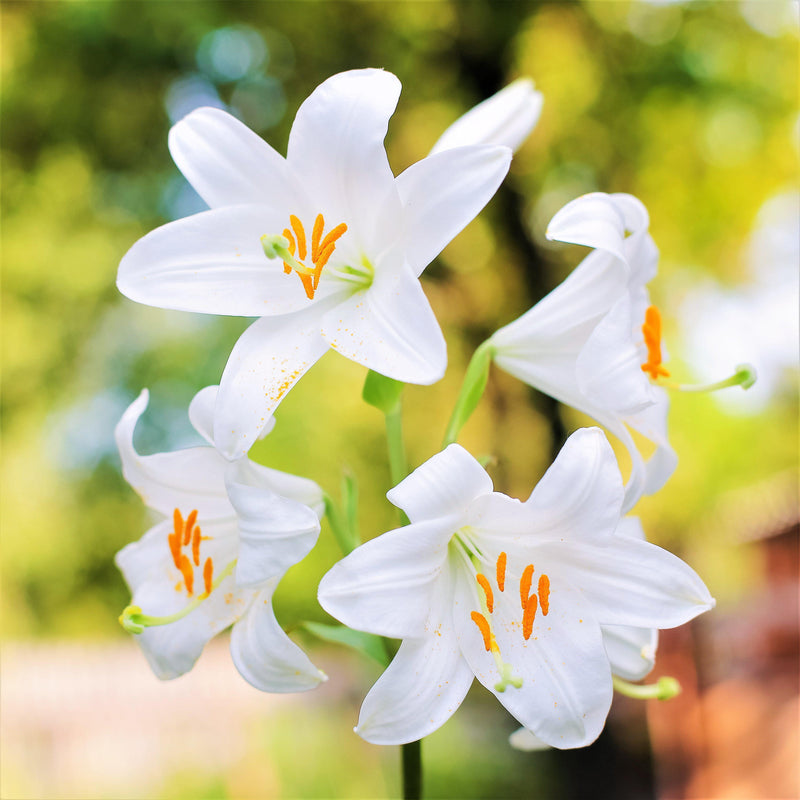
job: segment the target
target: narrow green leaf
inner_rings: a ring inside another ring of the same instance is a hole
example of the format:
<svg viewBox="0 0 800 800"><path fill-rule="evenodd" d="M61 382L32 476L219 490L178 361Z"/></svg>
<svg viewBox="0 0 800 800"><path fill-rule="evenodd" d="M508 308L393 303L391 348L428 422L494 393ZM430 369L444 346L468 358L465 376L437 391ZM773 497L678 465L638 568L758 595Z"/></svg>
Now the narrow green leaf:
<svg viewBox="0 0 800 800"><path fill-rule="evenodd" d="M383 666L387 666L389 662L389 657L381 637L368 633L353 630L343 625L332 625L308 621L302 625L306 630L325 641L341 644L363 653Z"/></svg>

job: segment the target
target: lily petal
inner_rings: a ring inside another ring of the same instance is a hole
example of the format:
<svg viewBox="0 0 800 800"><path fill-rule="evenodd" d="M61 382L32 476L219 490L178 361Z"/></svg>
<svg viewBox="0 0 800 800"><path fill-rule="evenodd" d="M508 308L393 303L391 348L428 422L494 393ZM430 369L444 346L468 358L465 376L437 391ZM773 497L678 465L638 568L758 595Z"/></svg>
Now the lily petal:
<svg viewBox="0 0 800 800"><path fill-rule="evenodd" d="M664 485L677 466L678 456L669 444L667 432L667 419L669 408L669 398L667 392L659 387L652 387L656 400L655 404L625 418L626 423L656 444L656 451L646 463L646 475L643 487L643 494L653 494Z"/></svg>
<svg viewBox="0 0 800 800"><path fill-rule="evenodd" d="M225 460L214 449L203 446L171 452L142 456L134 449L133 436L136 423L148 405L149 394L146 388L124 413L115 430L115 437L121 458L123 475L149 508L171 518L176 507L185 514L196 508L201 519L215 519L233 517L235 513L226 494L224 480Z"/></svg>
<svg viewBox="0 0 800 800"><path fill-rule="evenodd" d="M258 690L275 693L295 692L311 690L328 677L313 665L304 652L287 636L275 618L272 606L272 596L278 583L278 578L274 578L260 591L256 593L247 612L233 627L230 645L232 658L241 676Z"/></svg>
<svg viewBox="0 0 800 800"><path fill-rule="evenodd" d="M566 205L555 214L547 228L546 235L548 239L567 243L578 244L600 249L612 254L621 261L627 264L627 255L625 247L625 219L623 214L610 197L604 193L595 192L581 196Z"/></svg>
<svg viewBox="0 0 800 800"><path fill-rule="evenodd" d="M280 575L307 555L316 543L320 530L319 518L308 506L277 494L268 485L268 475L247 459L239 459L229 465L226 474L227 489L238 518L240 544L236 572L236 586L254 587L273 577Z"/></svg>
<svg viewBox="0 0 800 800"><path fill-rule="evenodd" d="M515 749L527 752L534 752L549 749L550 745L545 742L528 729L521 727L512 733L509 737L509 744Z"/></svg>
<svg viewBox="0 0 800 800"><path fill-rule="evenodd" d="M318 600L326 611L349 627L394 638L419 637L424 635L435 592L448 553L448 543L458 521L457 517L451 516L409 525L386 533L362 545L332 567L319 583Z"/></svg>
<svg viewBox="0 0 800 800"><path fill-rule="evenodd" d="M451 444L444 450L429 459L387 493L387 499L405 512L412 523L444 516L463 514L472 501L479 496L491 493L493 488L491 479L474 457L458 444Z"/></svg>
<svg viewBox="0 0 800 800"><path fill-rule="evenodd" d="M507 686L503 692L494 688L500 676L492 653L486 650L481 633L470 617L469 610L477 608L478 598L464 571L459 571L457 579L454 621L464 655L479 681L494 695L519 722L548 744L560 748L580 747L592 743L602 730L612 699L611 669L603 647L600 628L581 592L564 580L552 581L549 612L546 618L540 613L535 620L532 635L527 641L522 635L518 597L514 603L514 592L496 595L492 624L501 659L510 665L513 676L522 678L522 687ZM550 571L543 558L536 568Z"/></svg>
<svg viewBox="0 0 800 800"><path fill-rule="evenodd" d="M321 306L313 305L303 312L279 317L264 317L253 323L239 339L232 351L222 376L214 416L214 440L217 448L230 459L238 458L249 449L259 436L275 409L289 390L329 347L319 334L319 314Z"/></svg>
<svg viewBox="0 0 800 800"><path fill-rule="evenodd" d="M287 225L288 217L283 210L276 211L265 205L239 205L219 208L193 215L159 227L136 242L120 262L117 280L118 289L132 300L161 308L236 316L264 316L285 314L308 307L309 301L301 282L296 275L286 275L281 260L266 258L260 236L280 232ZM323 286L313 302L318 302L327 291Z"/></svg>
<svg viewBox="0 0 800 800"><path fill-rule="evenodd" d="M400 271L376 273L375 281L368 290L357 293L340 303L322 318L322 335L330 346L346 357L375 371L399 381L427 385L440 380L444 375L447 361L445 340L435 316L418 280L406 265Z"/></svg>
<svg viewBox="0 0 800 800"><path fill-rule="evenodd" d="M551 571L568 576L571 582L579 586L591 604L598 621L604 625L627 625L643 628L671 628L682 624L714 606L715 602L697 573L684 562L656 545L626 537L616 536L599 545L587 542L547 543L536 549L538 557L549 564Z"/></svg>
<svg viewBox="0 0 800 800"><path fill-rule="evenodd" d="M396 183L404 208L406 224L407 257L415 274L420 275L425 268L441 251L482 209L495 193L507 173L511 160L511 151L505 147L485 145L456 148L430 156L412 165L397 177Z"/></svg>
<svg viewBox="0 0 800 800"><path fill-rule="evenodd" d="M458 147L475 144L495 144L504 145L515 151L532 131L539 119L543 103L543 95L534 89L534 82L528 78L519 78L492 96L473 107L448 127L433 147L431 154Z"/></svg>
<svg viewBox="0 0 800 800"><path fill-rule="evenodd" d="M169 134L169 148L174 161L188 181L211 208L247 203L264 204L280 209L292 201L295 186L284 159L267 143L233 116L219 109L204 107L193 111L172 127Z"/></svg>
<svg viewBox="0 0 800 800"><path fill-rule="evenodd" d="M213 421L219 387L218 385L206 386L198 392L189 404L189 417L193 426L197 431L209 444L214 445L213 434ZM262 439L271 432L275 424L275 418L270 416L257 438Z"/></svg>
<svg viewBox="0 0 800 800"><path fill-rule="evenodd" d="M658 630L654 628L639 628L628 626L618 626L602 625L601 629L603 634L603 640L611 666L612 673L626 680L635 681L643 679L654 668L658 639Z"/></svg>
<svg viewBox="0 0 800 800"><path fill-rule="evenodd" d="M397 237L392 234L390 224L395 226L402 210L383 143L390 116L394 113L401 89L400 82L393 74L375 69L363 69L339 73L320 84L304 102L298 111L289 138L287 160L310 196L336 221L348 224L352 236L358 236L362 251L374 253L381 249L378 244Z"/></svg>

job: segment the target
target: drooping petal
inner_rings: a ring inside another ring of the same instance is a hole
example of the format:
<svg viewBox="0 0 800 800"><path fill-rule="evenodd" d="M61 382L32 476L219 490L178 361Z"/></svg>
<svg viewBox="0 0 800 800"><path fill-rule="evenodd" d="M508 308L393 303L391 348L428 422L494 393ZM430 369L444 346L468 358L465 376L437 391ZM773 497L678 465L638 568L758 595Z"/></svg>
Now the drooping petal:
<svg viewBox="0 0 800 800"><path fill-rule="evenodd" d="M267 259L260 240L263 234L279 234L288 225L288 213L261 205L238 205L214 209L171 222L152 231L135 243L120 262L117 280L118 289L132 300L161 308L234 316L267 316L285 314L306 308L310 302L298 275L285 273L280 259ZM312 302L317 302L329 291L323 286Z"/></svg>
<svg viewBox="0 0 800 800"><path fill-rule="evenodd" d="M251 685L262 691L276 693L306 691L314 688L327 679L326 675L314 666L303 651L288 637L276 620L272 606L272 596L279 580L275 577L260 591L256 593L246 613L233 627L230 645L232 658L238 671Z"/></svg>
<svg viewBox="0 0 800 800"><path fill-rule="evenodd" d="M277 209L291 207L294 203L295 184L290 175L284 158L256 134L233 116L219 109L204 107L193 111L172 127L169 134L169 149L177 166L199 194L211 208L249 203L269 205Z"/></svg>
<svg viewBox="0 0 800 800"><path fill-rule="evenodd" d="M423 636L447 554L448 543L458 521L455 515L409 525L389 532L367 542L333 566L320 582L318 593L319 602L326 611L345 624L356 629L396 638Z"/></svg>
<svg viewBox="0 0 800 800"><path fill-rule="evenodd" d="M654 388L641 368L642 357L631 335L632 323L630 298L627 293L622 295L609 312L597 325L588 338L576 360L576 370L579 386L588 403L620 415L634 414L654 404L657 398Z"/></svg>
<svg viewBox="0 0 800 800"><path fill-rule="evenodd" d="M401 213L401 206L383 143L391 116L394 112L401 89L399 80L390 73L375 69L360 69L337 74L320 84L304 102L297 113L289 139L287 160L310 196L324 213L348 225L350 237L356 240L364 252L373 255L387 242L398 236L396 226Z"/></svg>
<svg viewBox="0 0 800 800"><path fill-rule="evenodd" d="M654 628L647 629L628 626L617 626L601 625L606 652L610 662L612 673L626 680L633 681L641 680L654 668L658 638L658 630Z"/></svg>
<svg viewBox="0 0 800 800"><path fill-rule="evenodd" d="M536 514L537 534L544 540L551 533L568 540L602 541L612 535L619 521L623 492L622 480L613 451L602 431L597 428L578 429L570 436L554 462L534 489L525 504Z"/></svg>
<svg viewBox="0 0 800 800"><path fill-rule="evenodd" d="M458 444L451 444L444 450L429 459L387 493L387 499L405 512L412 523L449 515L461 515L476 497L493 492L492 480L474 457Z"/></svg>
<svg viewBox="0 0 800 800"><path fill-rule="evenodd" d="M252 324L239 339L233 349L222 376L214 417L214 440L217 447L227 458L234 459L246 453L259 436L275 409L290 389L327 349L328 345L319 333L318 314L321 306L312 306L305 311L280 317L264 317Z"/></svg>
<svg viewBox="0 0 800 800"><path fill-rule="evenodd" d="M515 749L527 752L534 752L549 749L550 745L545 742L538 737L531 731L522 727L512 733L509 737L509 744Z"/></svg>
<svg viewBox="0 0 800 800"><path fill-rule="evenodd" d="M508 171L511 159L511 151L505 147L485 145L459 148L429 156L411 166L398 176L396 183L404 209L407 258L415 274L420 275L425 268L441 251L480 211L492 197Z"/></svg>
<svg viewBox="0 0 800 800"><path fill-rule="evenodd" d="M121 458L123 475L147 506L171 518L176 507L185 515L196 509L201 519L216 519L235 516L225 489L224 479L225 461L213 448L203 446L171 452L142 456L134 449L133 436L137 421L147 407L149 394L146 388L124 413L115 430L115 437Z"/></svg>
<svg viewBox="0 0 800 800"><path fill-rule="evenodd" d="M307 555L316 543L320 529L319 519L316 513L306 505L278 494L269 487L266 475L247 459L242 457L229 465L226 474L226 483L231 502L237 513L240 543L236 572L236 586L254 587L273 577L280 575Z"/></svg>
<svg viewBox="0 0 800 800"><path fill-rule="evenodd" d="M214 414L219 387L218 385L206 386L198 392L189 404L189 418L194 428L209 444L214 445L213 434L213 426ZM275 424L275 418L270 416L257 438L262 439L271 432Z"/></svg>
<svg viewBox="0 0 800 800"><path fill-rule="evenodd" d="M538 614L533 623L532 634L528 640L524 638L519 596L516 592L497 593L490 622L502 660L510 666L511 676L523 680L519 688L509 685L502 692L496 688L500 675L495 659L485 646L482 634L470 616L470 610L479 609L474 583L464 570L458 574L454 622L463 654L479 681L488 688L517 720L550 745L560 748L580 747L592 742L602 730L612 699L611 670L603 645L601 631L583 594L564 580L553 580L550 593L548 615ZM541 558L536 570L548 570L546 562Z"/></svg>
<svg viewBox="0 0 800 800"><path fill-rule="evenodd" d="M584 195L570 202L555 214L548 226L546 234L548 239L567 243L578 244L600 249L612 254L622 262L627 264L627 255L625 249L625 218L608 194L596 192Z"/></svg>
<svg viewBox="0 0 800 800"><path fill-rule="evenodd" d="M527 78L519 78L492 96L473 107L448 127L433 147L432 154L457 147L475 144L500 144L516 150L532 131L539 119L543 103L543 95L534 89L534 82Z"/></svg>
<svg viewBox="0 0 800 800"><path fill-rule="evenodd" d="M399 381L427 385L437 381L443 377L447 361L445 340L435 316L418 280L406 265L396 271L376 272L374 283L368 290L358 292L326 313L322 321L322 337L340 354L375 371Z"/></svg>
<svg viewBox="0 0 800 800"><path fill-rule="evenodd" d="M604 625L627 625L644 628L671 628L682 624L714 606L715 602L697 573L679 558L655 545L628 537L614 536L599 545L587 542L547 543L538 548L537 557L550 563L550 569L579 586L588 599L599 622Z"/></svg>
<svg viewBox="0 0 800 800"><path fill-rule="evenodd" d="M449 719L462 702L473 681L472 671L462 655L453 632L443 626L439 633L432 633L420 638L408 638L404 640L392 662L367 695L361 708L356 732L366 740L374 744L389 745L402 744L418 740L436 730Z"/></svg>

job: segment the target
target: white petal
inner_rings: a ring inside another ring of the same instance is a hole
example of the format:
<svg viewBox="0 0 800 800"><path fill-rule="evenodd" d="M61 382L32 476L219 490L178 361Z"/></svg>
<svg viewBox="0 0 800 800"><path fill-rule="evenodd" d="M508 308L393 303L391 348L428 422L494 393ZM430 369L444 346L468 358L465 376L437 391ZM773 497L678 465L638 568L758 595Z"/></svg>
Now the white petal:
<svg viewBox="0 0 800 800"><path fill-rule="evenodd" d="M548 239L587 246L600 249L612 254L623 262L627 263L625 248L625 223L624 216L610 197L603 193L596 192L584 195L569 203L557 212L548 226L546 234Z"/></svg>
<svg viewBox="0 0 800 800"><path fill-rule="evenodd" d="M115 430L115 437L121 458L123 476L141 497L146 505L166 516L171 517L177 507L185 517L195 508L201 519L216 519L235 516L224 486L225 459L212 447L198 447L144 456L138 454L133 445L133 434L137 421L147 406L149 395L146 389L139 396L124 413Z"/></svg>
<svg viewBox="0 0 800 800"><path fill-rule="evenodd" d="M193 426L205 440L214 446L213 433L213 426L214 414L219 387L218 385L211 385L204 388L197 393L190 403L189 410L189 417ZM271 432L275 424L275 418L270 416L257 438L262 439Z"/></svg>
<svg viewBox="0 0 800 800"><path fill-rule="evenodd" d="M414 524L388 532L363 544L331 568L319 584L318 600L326 611L349 627L395 638L423 636L448 550L448 543L458 521L454 516Z"/></svg>
<svg viewBox="0 0 800 800"><path fill-rule="evenodd" d="M163 680L178 677L191 669L208 641L231 624L244 612L250 599L250 593L236 590L233 577L226 577L214 592L186 617L166 625L149 627L135 637L156 676ZM115 560L132 591L132 605L141 607L144 614L155 616L171 615L185 608L202 589L202 578L196 573L193 596L188 595L180 573L174 566L167 541L167 535L172 527L171 522L165 521L149 531L138 541L129 545L118 553ZM215 564L223 566L235 555L235 528L229 523L224 525L204 525L203 530L204 539L201 545L202 558L211 557Z"/></svg>
<svg viewBox="0 0 800 800"><path fill-rule="evenodd" d="M622 480L613 451L602 431L596 428L578 430L570 436L554 462L534 489L525 504L536 514L538 532L552 531L556 536L567 540L600 541L611 536L619 521L623 493Z"/></svg>
<svg viewBox="0 0 800 800"><path fill-rule="evenodd" d="M416 275L420 275L425 268L441 251L480 211L492 197L508 171L512 152L506 147L487 146L459 147L459 148L430 156L412 165L398 176L396 183L404 209L407 258Z"/></svg>
<svg viewBox="0 0 800 800"><path fill-rule="evenodd" d="M605 626L601 626L607 655L611 665L612 673L626 680L633 681L641 680L654 668L658 638L658 630L654 628L649 629L626 626Z"/></svg>
<svg viewBox="0 0 800 800"><path fill-rule="evenodd" d="M226 477L228 492L238 518L240 543L236 574L237 586L252 587L283 573L307 555L316 543L321 528L317 514L306 505L277 494L266 485L265 475L244 457L229 465Z"/></svg>
<svg viewBox="0 0 800 800"><path fill-rule="evenodd" d="M472 671L460 652L453 632L442 627L440 633L418 638L405 639L392 662L367 695L361 708L356 732L370 743L383 745L402 744L421 739L436 730L449 719L462 702L473 681Z"/></svg>
<svg viewBox="0 0 800 800"><path fill-rule="evenodd" d="M277 577L261 591L257 593L246 613L233 627L230 645L233 661L243 678L256 688L266 692L280 693L306 691L314 688L328 678L313 665L303 651L287 636L275 618L272 606L272 596L278 583Z"/></svg>
<svg viewBox="0 0 800 800"><path fill-rule="evenodd" d="M171 128L169 136L169 148L175 163L190 183L211 208L248 203L268 204L280 209L292 205L294 187L285 160L262 139L234 117L219 109L205 107L194 110Z"/></svg>
<svg viewBox="0 0 800 800"><path fill-rule="evenodd" d="M406 265L399 271L376 274L374 283L368 290L359 292L339 304L325 315L322 322L322 335L330 346L346 357L375 371L399 381L427 385L440 380L444 375L447 360L445 340L434 314L418 280Z"/></svg>
<svg viewBox="0 0 800 800"><path fill-rule="evenodd" d="M539 119L543 103L543 95L534 89L534 82L527 78L520 78L484 101L476 105L448 127L433 147L431 153L437 153L451 148L474 144L500 144L516 150L532 131Z"/></svg>
<svg viewBox="0 0 800 800"><path fill-rule="evenodd" d="M652 387L656 400L655 404L635 414L626 416L625 422L647 438L656 443L657 448L646 464L646 476L643 488L643 494L652 494L660 489L675 470L678 458L668 441L667 422L669 407L669 398L667 392L659 387Z"/></svg>
<svg viewBox="0 0 800 800"><path fill-rule="evenodd" d="M464 571L458 575L456 603L454 617L462 651L479 681L488 688L517 720L550 745L560 748L579 747L590 743L599 735L610 707L612 692L610 666L604 650L600 629L581 593L564 581L552 580L548 615L536 614L531 637L525 641L522 630L520 599L516 592L497 593L490 621L499 648L500 658L511 666L512 676L522 678L522 688L509 686L501 693L495 687L500 677L494 658L485 648L481 632L470 617L470 611L480 609L474 581ZM535 569L548 571L544 558Z"/></svg>
<svg viewBox="0 0 800 800"><path fill-rule="evenodd" d="M297 274L285 274L281 260L266 258L260 238L265 234L279 234L289 223L288 213L274 211L264 205L239 205L215 209L184 218L155 229L133 245L120 262L117 280L118 289L132 300L161 308L236 316L260 316L284 314L309 307L310 301ZM322 285L313 302L317 302L328 292Z"/></svg>
<svg viewBox="0 0 800 800"><path fill-rule="evenodd" d="M429 459L387 493L387 498L395 505L403 510L412 522L416 522L452 514L459 515L464 513L471 502L478 496L491 493L493 488L491 479L483 468L464 448L457 444L451 444L444 450Z"/></svg>
<svg viewBox="0 0 800 800"><path fill-rule="evenodd" d="M334 223L345 222L349 227L349 235L356 240L364 252L374 255L381 249L381 243L396 237L401 208L383 143L390 118L394 111L400 94L400 82L393 74L375 69L361 69L334 75L317 87L298 110L290 135L287 159L309 195L316 201L327 216L334 214Z"/></svg>
<svg viewBox="0 0 800 800"><path fill-rule="evenodd" d="M550 745L540 739L531 731L522 727L512 733L509 737L509 744L515 749L527 752L534 752L549 749Z"/></svg>
<svg viewBox="0 0 800 800"><path fill-rule="evenodd" d="M599 622L604 625L628 625L644 628L671 628L682 624L714 606L714 601L699 576L682 560L655 545L627 537L613 536L601 545L584 542L547 543L537 549L537 556L551 564L551 570L556 570L573 584L578 585L589 600Z"/></svg>
<svg viewBox="0 0 800 800"><path fill-rule="evenodd" d="M317 483L310 479L266 467L247 459L242 459L239 464L238 474L243 482L256 487L262 487L312 509L320 520L325 512L325 505L323 491Z"/></svg>
<svg viewBox="0 0 800 800"><path fill-rule="evenodd" d="M594 329L575 361L579 387L586 397L588 403L621 415L633 414L655 403L657 398L654 388L641 368L642 358L639 350L631 335L633 328L630 297L625 292Z"/></svg>
<svg viewBox="0 0 800 800"><path fill-rule="evenodd" d="M312 306L305 311L280 317L265 317L252 324L237 341L224 370L217 399L214 421L214 438L217 448L229 458L235 459L247 452L269 422L271 415L289 390L329 347L319 334L318 315L320 307Z"/></svg>

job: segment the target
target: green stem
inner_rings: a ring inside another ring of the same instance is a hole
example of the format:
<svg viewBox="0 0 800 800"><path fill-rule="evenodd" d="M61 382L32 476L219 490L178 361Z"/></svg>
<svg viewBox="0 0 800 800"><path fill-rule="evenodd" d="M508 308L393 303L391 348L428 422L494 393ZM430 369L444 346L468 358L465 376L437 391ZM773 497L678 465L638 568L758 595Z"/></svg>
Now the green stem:
<svg viewBox="0 0 800 800"><path fill-rule="evenodd" d="M655 684L633 684L614 675L612 679L614 689L621 694L636 699L649 699L668 700L680 693L681 689L679 682L675 678L668 676L662 676Z"/></svg>
<svg viewBox="0 0 800 800"><path fill-rule="evenodd" d="M342 515L332 498L328 494L324 492L323 497L325 505L325 513L329 523L332 532L343 554L347 555L358 546L359 542L353 540L352 532L349 525L343 520Z"/></svg>
<svg viewBox="0 0 800 800"><path fill-rule="evenodd" d="M494 347L490 340L486 340L476 349L468 365L457 401L448 424L443 443L443 448L456 441L461 430L475 409L482 396L488 379L489 369L494 352Z"/></svg>
<svg viewBox="0 0 800 800"><path fill-rule="evenodd" d="M420 800L422 796L422 772L421 749L421 742L420 740L402 745L402 764L403 786L403 796L404 800Z"/></svg>
<svg viewBox="0 0 800 800"><path fill-rule="evenodd" d="M400 398L391 411L386 412L385 419L391 482L393 487L399 484L408 474L408 466L403 438L402 425L402 402ZM403 511L399 511L402 526L408 524L409 520Z"/></svg>

